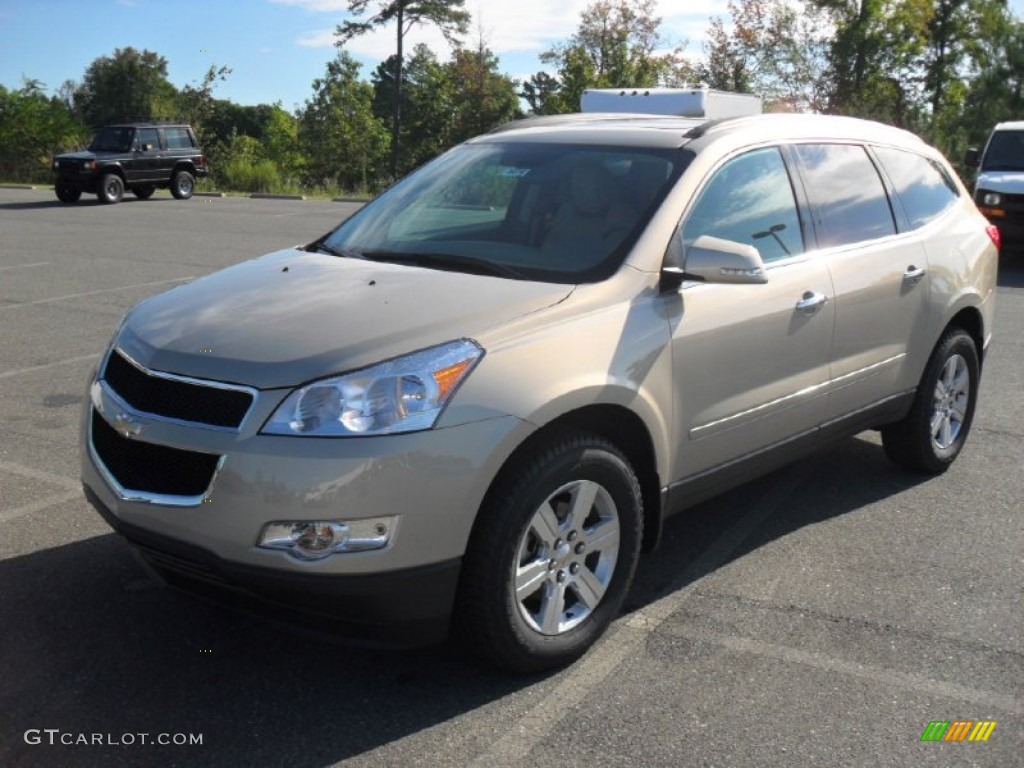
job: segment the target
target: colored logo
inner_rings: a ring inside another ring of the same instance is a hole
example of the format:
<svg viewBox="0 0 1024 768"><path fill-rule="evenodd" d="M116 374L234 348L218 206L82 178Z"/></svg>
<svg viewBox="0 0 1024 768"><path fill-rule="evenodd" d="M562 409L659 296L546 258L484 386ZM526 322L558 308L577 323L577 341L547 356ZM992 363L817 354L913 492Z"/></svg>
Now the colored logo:
<svg viewBox="0 0 1024 768"><path fill-rule="evenodd" d="M997 721L930 721L919 740L923 742L933 742L942 741L951 742L976 741L980 742L987 741L995 728Z"/></svg>

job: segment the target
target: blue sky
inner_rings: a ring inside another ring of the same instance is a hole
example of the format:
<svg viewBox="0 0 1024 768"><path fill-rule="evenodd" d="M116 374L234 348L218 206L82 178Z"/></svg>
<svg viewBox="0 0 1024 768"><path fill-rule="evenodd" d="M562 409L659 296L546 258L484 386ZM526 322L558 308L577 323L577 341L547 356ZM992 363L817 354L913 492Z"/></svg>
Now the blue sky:
<svg viewBox="0 0 1024 768"><path fill-rule="evenodd" d="M211 64L228 66L233 70L227 81L217 86L216 95L243 104L280 102L291 111L308 99L313 79L322 75L326 62L335 55L332 31L345 17L346 0L0 0L0 85L19 88L23 76L41 80L51 92L67 79L80 80L87 66L98 57L127 46L152 50L167 58L170 81L179 87L199 81ZM588 0L467 0L466 7L474 16L472 40L480 33L499 56L501 70L520 79L543 68L536 55L571 35ZM689 41L687 53L698 55L710 17L725 14L727 0L658 0L664 35L674 44ZM393 28L353 40L348 49L364 64L363 77L368 78L373 68L394 49ZM426 28L412 33L411 42L426 42L444 59L448 49L438 34ZM1011 0L1010 5L1021 16L1024 0Z"/></svg>
<svg viewBox="0 0 1024 768"><path fill-rule="evenodd" d="M41 80L52 93L66 79L80 80L87 66L98 57L127 46L152 50L167 58L170 81L179 87L199 80L210 65L227 65L233 70L227 81L217 86L216 95L243 104L281 102L286 109L292 110L310 96L312 79L322 75L327 61L335 55L332 32L346 16L347 0L0 0L0 85L19 88L23 76ZM481 32L500 58L500 68L512 76L524 77L542 68L536 54L571 35L588 0L467 0L466 7L474 16L472 40ZM659 9L666 35L675 42L691 39L688 51L697 53L709 18L725 10L725 0L660 0ZM348 48L364 65L363 76L367 79L375 66L394 50L393 29L354 40ZM428 30L413 32L412 42L426 42L444 59L449 51L437 34Z"/></svg>

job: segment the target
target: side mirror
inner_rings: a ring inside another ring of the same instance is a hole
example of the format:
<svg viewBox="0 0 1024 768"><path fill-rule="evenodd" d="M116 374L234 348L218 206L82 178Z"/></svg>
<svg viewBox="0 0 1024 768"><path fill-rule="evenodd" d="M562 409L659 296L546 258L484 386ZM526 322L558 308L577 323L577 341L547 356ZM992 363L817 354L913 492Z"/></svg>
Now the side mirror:
<svg viewBox="0 0 1024 768"><path fill-rule="evenodd" d="M701 236L685 249L685 258L684 269L685 275L711 283L763 284L769 281L759 251L753 246L710 236Z"/></svg>
<svg viewBox="0 0 1024 768"><path fill-rule="evenodd" d="M978 148L971 148L966 150L964 157L964 164L969 167L976 168L980 165L980 154Z"/></svg>

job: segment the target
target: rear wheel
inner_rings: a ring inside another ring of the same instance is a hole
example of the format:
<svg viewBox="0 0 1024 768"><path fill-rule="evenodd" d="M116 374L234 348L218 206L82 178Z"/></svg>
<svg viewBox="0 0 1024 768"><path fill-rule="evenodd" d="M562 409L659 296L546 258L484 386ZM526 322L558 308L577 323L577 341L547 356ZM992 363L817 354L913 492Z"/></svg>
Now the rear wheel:
<svg viewBox="0 0 1024 768"><path fill-rule="evenodd" d="M113 204L120 202L123 197L124 191L124 185L122 179L117 174L104 174L101 181L98 193L98 198L102 203Z"/></svg>
<svg viewBox="0 0 1024 768"><path fill-rule="evenodd" d="M172 179L171 186L172 195L177 199L181 200L188 199L192 196L194 189L194 177L188 171L180 170L175 173Z"/></svg>
<svg viewBox="0 0 1024 768"><path fill-rule="evenodd" d="M134 194L138 199L143 200L149 199L155 193L155 186L148 185L134 187L132 190Z"/></svg>
<svg viewBox="0 0 1024 768"><path fill-rule="evenodd" d="M636 474L616 447L599 436L577 432L555 434L546 447L512 466L487 497L465 557L456 614L457 630L468 648L492 664L514 672L535 672L563 665L577 659L601 636L618 612L631 584L639 553L642 523L642 503Z"/></svg>
<svg viewBox="0 0 1024 768"><path fill-rule="evenodd" d="M67 203L72 203L77 202L80 198L82 193L80 189L70 184L57 184L55 190L57 198L62 202Z"/></svg>
<svg viewBox="0 0 1024 768"><path fill-rule="evenodd" d="M973 419L980 377L978 353L972 337L961 329L951 329L940 341L933 352L921 380L910 413L901 421L882 428L883 446L888 457L895 463L906 468L930 474L941 474L952 464L965 444Z"/></svg>

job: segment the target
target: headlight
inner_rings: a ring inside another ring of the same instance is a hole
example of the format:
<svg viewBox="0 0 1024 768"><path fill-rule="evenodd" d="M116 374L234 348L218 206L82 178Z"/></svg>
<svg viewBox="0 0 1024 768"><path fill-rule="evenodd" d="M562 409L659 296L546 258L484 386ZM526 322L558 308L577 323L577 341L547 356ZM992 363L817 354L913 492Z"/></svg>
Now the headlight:
<svg viewBox="0 0 1024 768"><path fill-rule="evenodd" d="M997 193L988 192L983 195L982 203L987 206L999 206L1002 202L1001 194Z"/></svg>
<svg viewBox="0 0 1024 768"><path fill-rule="evenodd" d="M378 364L362 370L313 382L298 389L289 395L264 425L262 432L266 434L340 437L362 435L378 435L432 429L449 399L483 354L483 350L472 341L458 340Z"/></svg>

